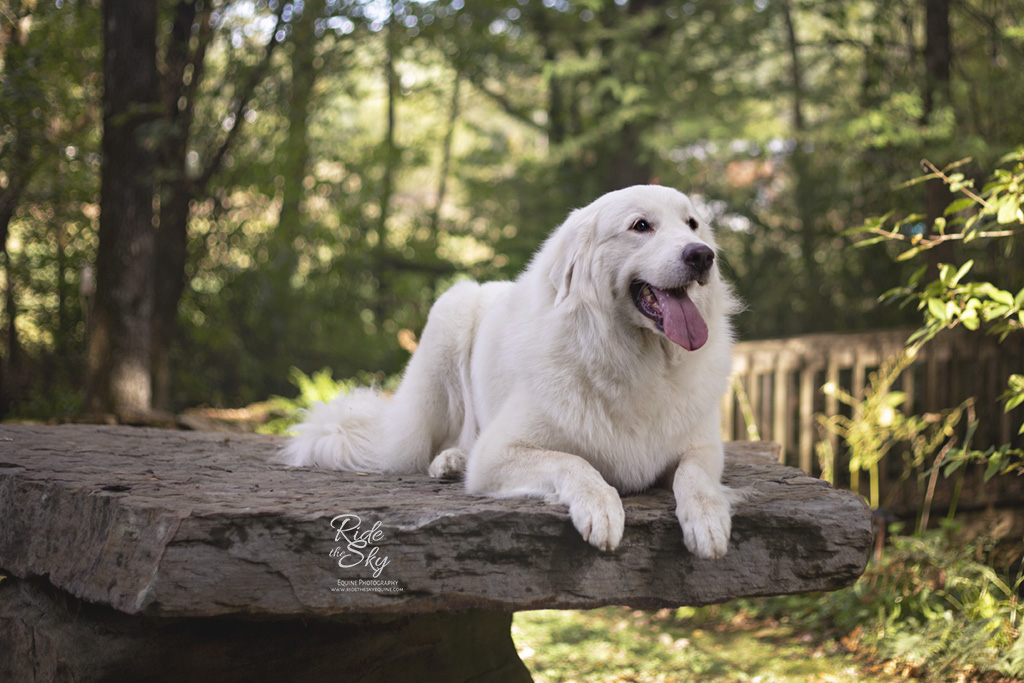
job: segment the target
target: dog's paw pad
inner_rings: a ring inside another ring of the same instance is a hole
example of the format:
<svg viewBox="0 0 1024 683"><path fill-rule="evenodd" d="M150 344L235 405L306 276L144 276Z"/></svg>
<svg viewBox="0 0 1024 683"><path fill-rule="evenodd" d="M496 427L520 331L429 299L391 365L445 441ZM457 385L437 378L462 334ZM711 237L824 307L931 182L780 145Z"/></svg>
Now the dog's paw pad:
<svg viewBox="0 0 1024 683"><path fill-rule="evenodd" d="M457 479L462 477L464 473L466 465L466 455L461 449L455 448L450 448L440 453L431 463L428 469L429 476L441 479Z"/></svg>

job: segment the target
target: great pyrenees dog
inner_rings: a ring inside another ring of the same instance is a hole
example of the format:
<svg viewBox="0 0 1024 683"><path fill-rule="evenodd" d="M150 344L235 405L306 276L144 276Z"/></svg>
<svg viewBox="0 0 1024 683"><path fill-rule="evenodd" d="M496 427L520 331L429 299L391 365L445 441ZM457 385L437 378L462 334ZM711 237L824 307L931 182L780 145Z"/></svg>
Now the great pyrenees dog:
<svg viewBox="0 0 1024 683"><path fill-rule="evenodd" d="M730 316L739 306L719 272L714 235L685 194L661 186L637 186L609 193L575 211L550 236L515 282L457 283L436 301L397 391L388 399L367 388L312 407L279 457L286 465L396 474L426 472L435 477L462 476L468 493L494 497L538 497L566 505L573 523L584 539L601 550L614 550L622 541L625 518L620 495L638 492L657 484L671 485L686 547L700 558L717 558L726 554L731 530L731 505L738 496L722 484L723 448L719 432L719 402L730 376L732 336Z"/></svg>

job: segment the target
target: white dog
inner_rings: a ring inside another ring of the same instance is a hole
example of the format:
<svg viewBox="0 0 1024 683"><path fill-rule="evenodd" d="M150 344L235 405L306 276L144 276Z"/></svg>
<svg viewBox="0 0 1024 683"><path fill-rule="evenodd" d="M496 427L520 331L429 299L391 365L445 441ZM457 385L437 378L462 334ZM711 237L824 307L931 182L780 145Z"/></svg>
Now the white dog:
<svg viewBox="0 0 1024 683"><path fill-rule="evenodd" d="M461 281L437 300L396 394L389 400L366 388L313 407L280 457L288 465L400 474L426 471L436 477L463 474L467 492L496 497L536 496L567 505L572 521L585 540L602 550L616 549L624 533L624 510L619 496L671 482L686 546L699 557L718 558L727 552L734 492L722 485L723 449L719 433L719 401L730 375L732 336L729 317L738 307L716 264L714 236L685 195L660 186L636 186L608 194L572 214L549 238L517 281L483 284Z"/></svg>

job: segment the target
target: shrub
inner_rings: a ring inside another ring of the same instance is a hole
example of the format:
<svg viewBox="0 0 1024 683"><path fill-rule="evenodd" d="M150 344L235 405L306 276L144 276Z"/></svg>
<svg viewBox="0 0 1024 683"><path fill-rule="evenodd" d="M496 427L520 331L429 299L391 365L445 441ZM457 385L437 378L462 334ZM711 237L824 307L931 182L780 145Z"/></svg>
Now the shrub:
<svg viewBox="0 0 1024 683"><path fill-rule="evenodd" d="M331 369L325 368L307 375L297 368L291 367L288 380L299 389L299 395L293 398L274 396L267 400L265 406L269 413L275 416L257 429L258 433L277 434L284 434L302 419L304 410L308 409L314 402L328 402L341 393L348 393L358 386L373 385L380 387L384 391L392 391L398 384L398 376L385 377L368 373L363 373L356 377L343 380L333 380Z"/></svg>
<svg viewBox="0 0 1024 683"><path fill-rule="evenodd" d="M762 615L788 619L795 624L839 638L850 650L895 663L905 672L914 672L936 681L963 679L967 673L994 672L1013 677L1024 677L1024 639L1021 632L1021 600L1018 594L1024 582L1019 572L1015 581L1007 581L977 557L986 540L964 543L955 523L949 522L940 529L913 536L892 535L892 542L880 559L872 562L856 585L830 594L773 598L745 604L747 609Z"/></svg>

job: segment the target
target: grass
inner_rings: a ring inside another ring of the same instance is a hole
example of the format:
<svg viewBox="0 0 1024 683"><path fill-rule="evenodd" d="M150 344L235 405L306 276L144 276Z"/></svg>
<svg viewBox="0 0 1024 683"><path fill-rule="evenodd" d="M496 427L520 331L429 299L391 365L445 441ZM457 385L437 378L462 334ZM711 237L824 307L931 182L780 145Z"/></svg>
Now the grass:
<svg viewBox="0 0 1024 683"><path fill-rule="evenodd" d="M946 523L943 528L911 536L892 535L883 555L870 563L860 580L850 587L831 593L739 600L721 606L640 611L617 607L571 612L543 611L516 614L512 631L520 655L539 683L582 683L699 681L705 683L843 683L866 680L887 683L914 678L930 683L1024 683L1024 631L1022 627L1024 571L1018 567L1020 554L1006 570L999 572L982 560L992 555L991 538L962 536L956 523Z"/></svg>
<svg viewBox="0 0 1024 683"><path fill-rule="evenodd" d="M608 607L589 611L537 611L516 614L512 631L519 653L538 683L662 683L699 681L703 683L851 683L861 681L894 682L902 679L859 661L837 644L778 620L753 618L743 610L727 614L713 608L649 611L637 611L621 607Z"/></svg>

